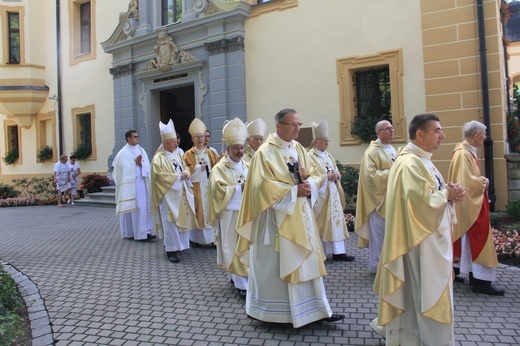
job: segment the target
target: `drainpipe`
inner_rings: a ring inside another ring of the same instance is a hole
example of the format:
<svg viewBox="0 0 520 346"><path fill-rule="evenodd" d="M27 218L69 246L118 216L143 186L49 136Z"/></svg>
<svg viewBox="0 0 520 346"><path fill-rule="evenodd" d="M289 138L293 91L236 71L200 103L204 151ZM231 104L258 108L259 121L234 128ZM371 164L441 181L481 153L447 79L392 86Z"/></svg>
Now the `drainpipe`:
<svg viewBox="0 0 520 346"><path fill-rule="evenodd" d="M493 141L491 136L490 115L489 95L488 76L485 34L485 28L484 15L483 0L477 0L477 10L478 28L479 42L482 88L483 112L484 124L487 128L486 133L487 137L484 143L485 167L485 175L489 180L488 196L490 200L490 211L494 211L495 204L496 200L494 184L493 152Z"/></svg>
<svg viewBox="0 0 520 346"><path fill-rule="evenodd" d="M56 34L57 56L57 96L58 110L57 108L58 116L58 134L59 150L58 157L63 154L63 125L62 108L61 77L61 45L60 16L60 0L56 0Z"/></svg>

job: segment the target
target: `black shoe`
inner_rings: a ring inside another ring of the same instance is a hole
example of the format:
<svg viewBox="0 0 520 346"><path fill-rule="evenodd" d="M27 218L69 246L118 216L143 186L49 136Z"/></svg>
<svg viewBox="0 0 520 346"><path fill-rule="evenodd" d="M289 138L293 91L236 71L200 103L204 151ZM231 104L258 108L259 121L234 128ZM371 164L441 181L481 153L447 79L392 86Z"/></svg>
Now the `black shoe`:
<svg viewBox="0 0 520 346"><path fill-rule="evenodd" d="M345 254L333 254L333 258L332 256L333 261L341 261L350 262L354 260L355 258L354 256L350 256L344 253Z"/></svg>
<svg viewBox="0 0 520 346"><path fill-rule="evenodd" d="M193 243L190 239L190 247L192 247L196 248L201 247L201 244L194 242Z"/></svg>
<svg viewBox="0 0 520 346"><path fill-rule="evenodd" d="M495 287L491 285L487 286L474 286L472 287L472 291L476 293L480 293L487 294L493 296L504 296L505 292L504 290L498 289Z"/></svg>
<svg viewBox="0 0 520 346"><path fill-rule="evenodd" d="M179 257L178 259L177 251L173 251L175 252L167 252L167 257L170 262L175 263L179 263L180 261Z"/></svg>
<svg viewBox="0 0 520 346"><path fill-rule="evenodd" d="M457 275L454 278L454 283L464 283L465 279L464 278Z"/></svg>
<svg viewBox="0 0 520 346"><path fill-rule="evenodd" d="M147 240L153 240L157 238L157 236L155 235L147 234Z"/></svg>
<svg viewBox="0 0 520 346"><path fill-rule="evenodd" d="M246 300L247 291L245 290L237 289L239 297L243 300Z"/></svg>
<svg viewBox="0 0 520 346"><path fill-rule="evenodd" d="M335 322L345 319L345 315L339 314L337 314L333 313L330 317L324 318L319 321L326 322L330 322L328 323Z"/></svg>

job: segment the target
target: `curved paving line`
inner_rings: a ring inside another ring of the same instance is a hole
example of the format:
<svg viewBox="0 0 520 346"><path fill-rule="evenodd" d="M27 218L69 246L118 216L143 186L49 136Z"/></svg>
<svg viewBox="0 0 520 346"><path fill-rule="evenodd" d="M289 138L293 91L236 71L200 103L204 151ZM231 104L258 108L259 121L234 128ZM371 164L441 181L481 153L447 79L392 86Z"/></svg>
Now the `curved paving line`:
<svg viewBox="0 0 520 346"><path fill-rule="evenodd" d="M20 287L20 292L24 300L26 305L31 326L32 336L32 346L46 346L55 345L52 328L48 312L43 299L37 286L30 278L9 263L1 261L1 264L3 268L13 279Z"/></svg>

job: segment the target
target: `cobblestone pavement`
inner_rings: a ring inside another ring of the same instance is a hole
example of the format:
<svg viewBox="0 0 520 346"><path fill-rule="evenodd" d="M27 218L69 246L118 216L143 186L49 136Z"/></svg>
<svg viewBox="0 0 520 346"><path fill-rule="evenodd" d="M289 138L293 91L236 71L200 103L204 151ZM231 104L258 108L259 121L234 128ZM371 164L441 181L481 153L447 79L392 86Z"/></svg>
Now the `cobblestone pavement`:
<svg viewBox="0 0 520 346"><path fill-rule="evenodd" d="M0 208L0 260L6 265L12 266L35 283L45 303L52 325L52 332L56 345L319 345L384 345L384 340L372 332L369 323L376 315L377 299L371 288L374 276L367 274L367 250L356 249L356 237L353 233L349 242L349 254L357 256L353 263L326 262L328 276L324 279L332 311L346 314L346 319L340 324L315 323L296 330L286 325L268 324L246 318L244 305L228 282L226 274L216 267L216 251L211 248L194 248L180 254L181 262L175 265L167 261L160 241L140 242L121 238L114 209L74 206L62 208L49 207L28 207ZM498 284L507 290L505 297L490 297L473 293L466 284L455 284L455 336L457 345L520 345L520 272L518 268L502 266L498 270Z"/></svg>

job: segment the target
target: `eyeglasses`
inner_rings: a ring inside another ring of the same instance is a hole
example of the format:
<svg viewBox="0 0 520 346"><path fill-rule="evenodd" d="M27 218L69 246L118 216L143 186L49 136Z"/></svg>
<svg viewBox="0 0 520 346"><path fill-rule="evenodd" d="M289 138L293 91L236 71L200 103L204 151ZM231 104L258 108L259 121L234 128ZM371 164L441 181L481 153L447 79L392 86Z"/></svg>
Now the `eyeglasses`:
<svg viewBox="0 0 520 346"><path fill-rule="evenodd" d="M288 125L294 128L299 127L303 126L302 125L302 123L301 122L297 123L290 123L280 122L281 124Z"/></svg>
<svg viewBox="0 0 520 346"><path fill-rule="evenodd" d="M139 138L139 135L133 135L132 138Z"/></svg>
<svg viewBox="0 0 520 346"><path fill-rule="evenodd" d="M390 126L388 127L387 127L379 130L382 131L384 130L389 131L393 131L394 129L395 128Z"/></svg>

